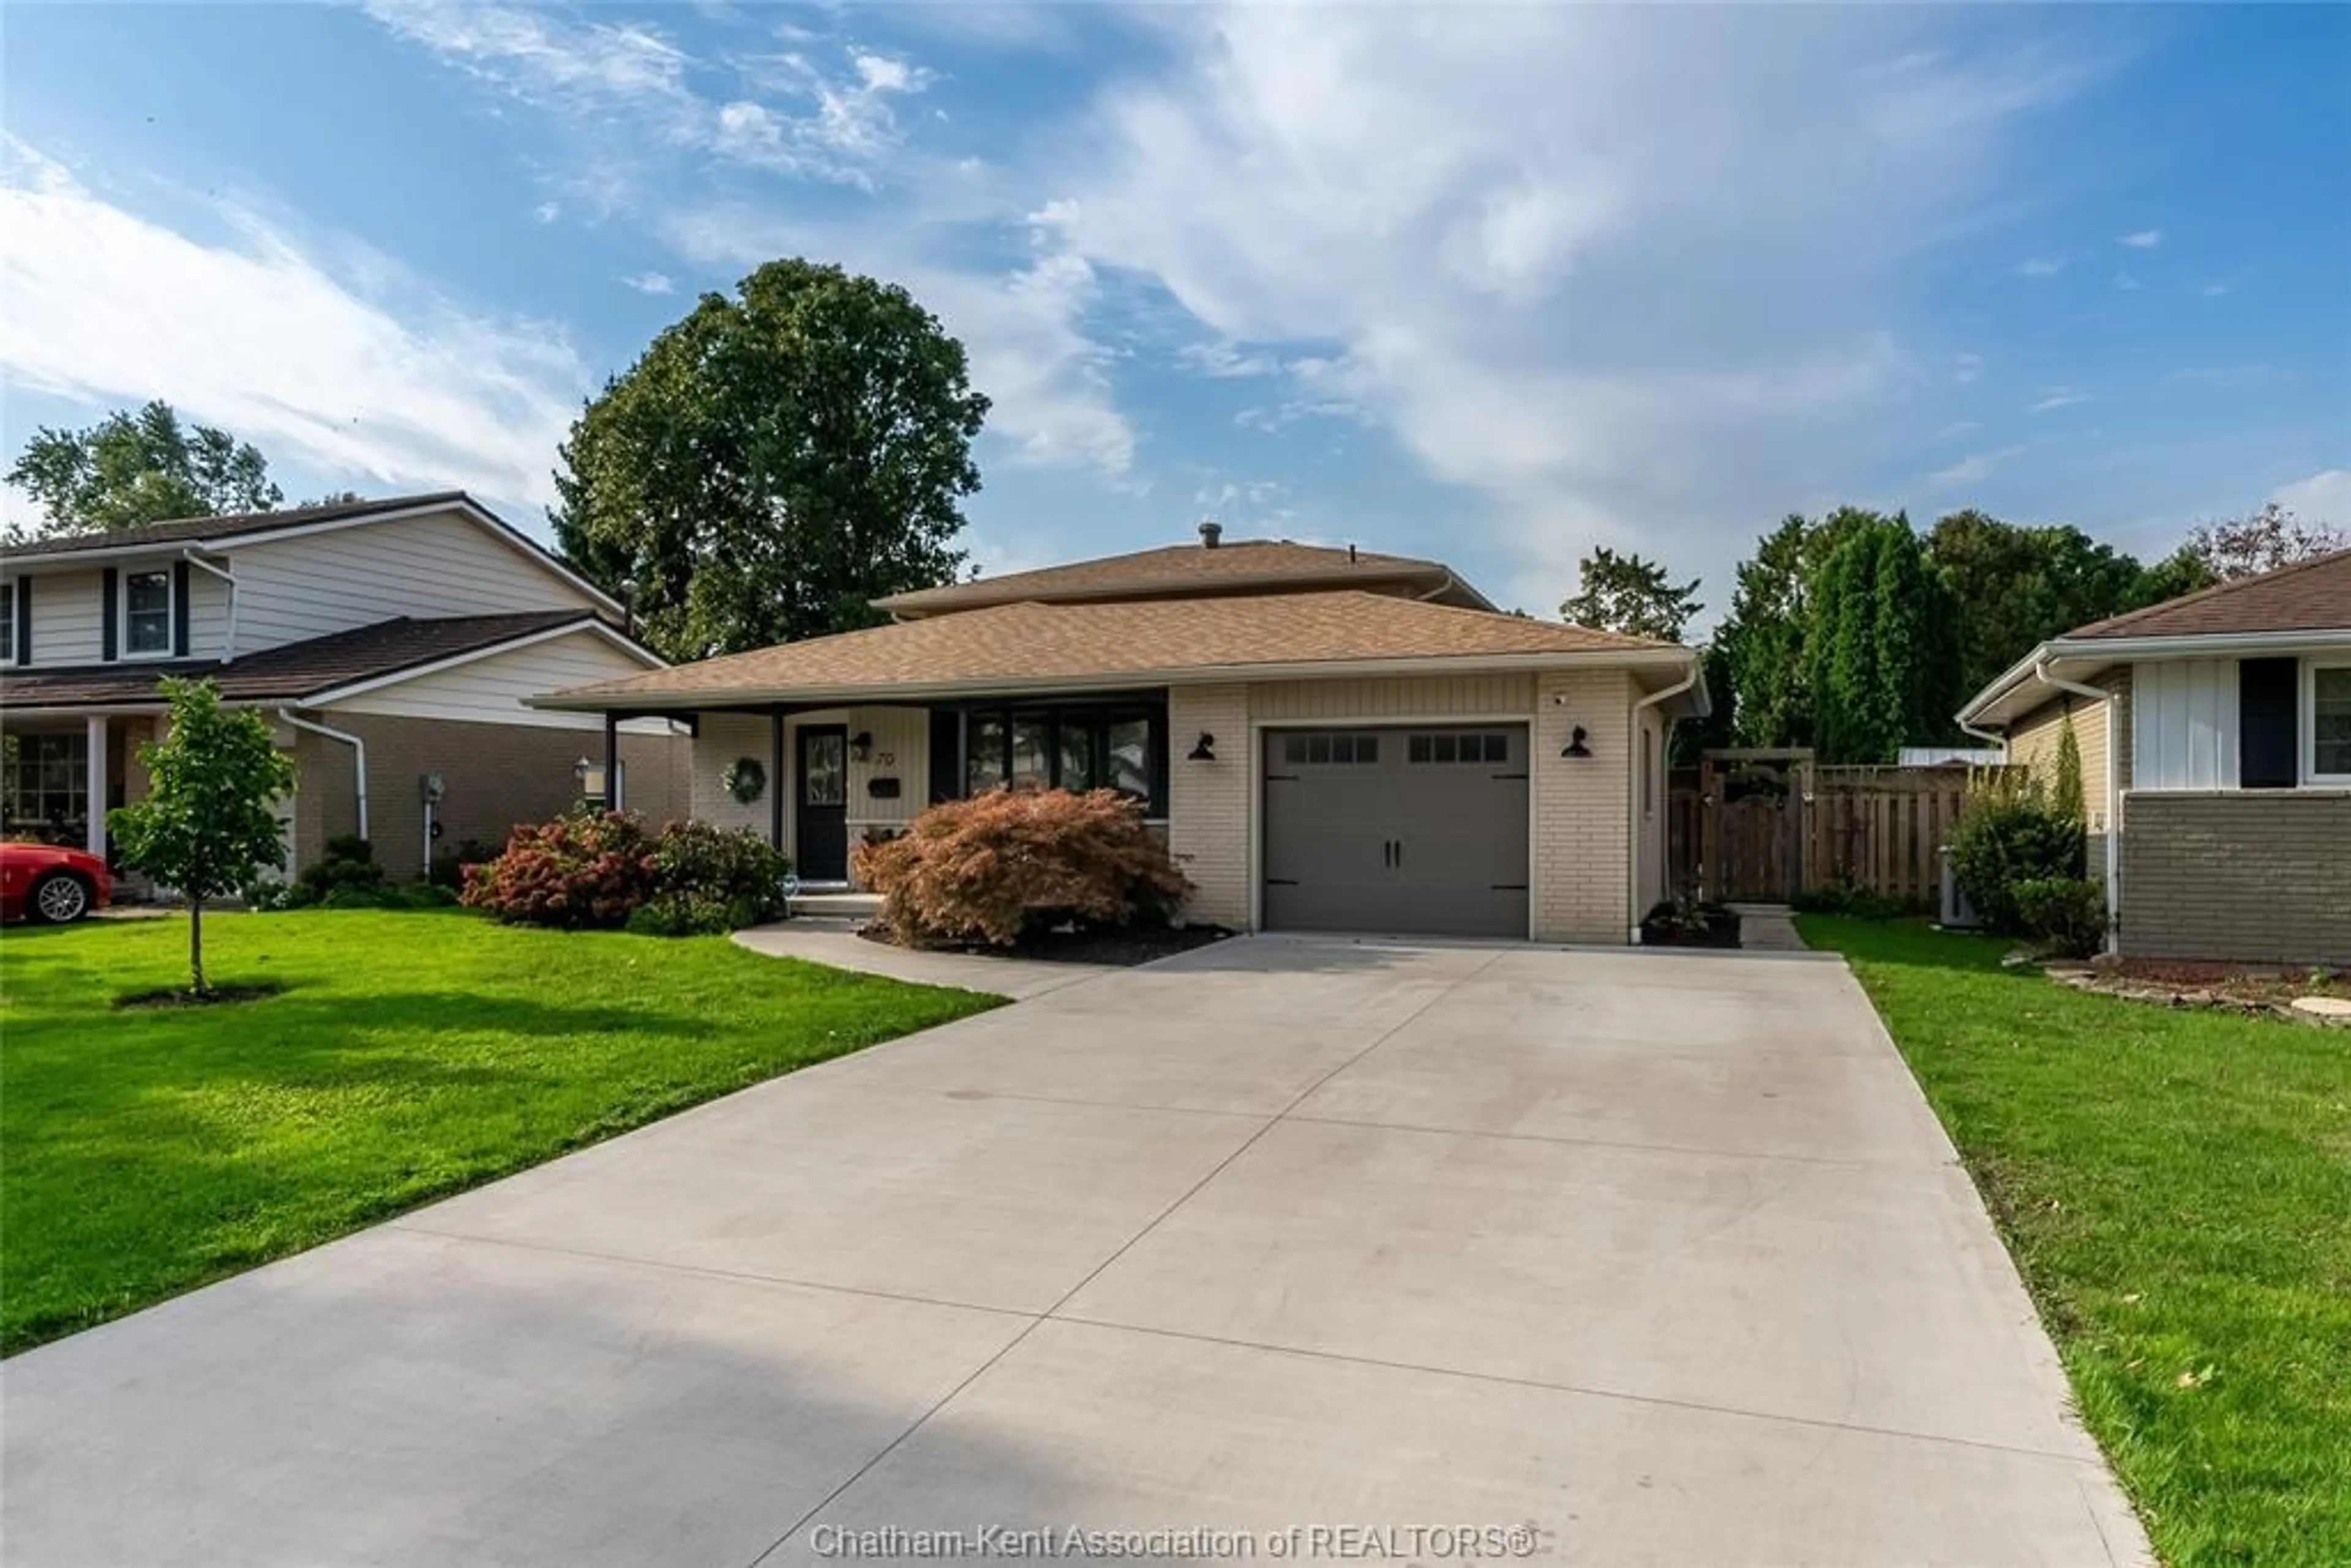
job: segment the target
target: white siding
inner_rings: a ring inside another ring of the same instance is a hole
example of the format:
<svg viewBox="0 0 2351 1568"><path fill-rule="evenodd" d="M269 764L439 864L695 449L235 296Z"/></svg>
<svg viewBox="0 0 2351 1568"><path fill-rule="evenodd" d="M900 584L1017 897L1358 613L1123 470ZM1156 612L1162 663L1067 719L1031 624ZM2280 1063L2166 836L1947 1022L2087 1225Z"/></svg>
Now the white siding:
<svg viewBox="0 0 2351 1568"><path fill-rule="evenodd" d="M229 585L204 570L190 567L190 656L205 660L221 657L225 648L230 601Z"/></svg>
<svg viewBox="0 0 2351 1568"><path fill-rule="evenodd" d="M1466 675L1374 678L1255 684L1249 689L1250 713L1255 719L1279 721L1332 719L1361 720L1377 717L1415 719L1453 715L1489 716L1526 714L1533 706L1534 677L1527 673L1503 672Z"/></svg>
<svg viewBox="0 0 2351 1568"><path fill-rule="evenodd" d="M2236 789L2239 780L2238 663L2231 659L2145 661L2134 666L2132 789L2141 790L2206 790Z"/></svg>
<svg viewBox="0 0 2351 1568"><path fill-rule="evenodd" d="M699 732L692 742L689 810L693 818L724 829L752 829L765 834L771 823L769 792L785 788L785 780L778 777L772 762L770 721L766 716L713 712L702 714ZM768 772L768 791L748 804L737 801L720 782L730 767L739 758L749 758Z"/></svg>
<svg viewBox="0 0 2351 1568"><path fill-rule="evenodd" d="M862 731L873 737L867 758L861 762L852 749L849 762L847 819L852 845L857 841L862 826L895 825L909 821L927 805L929 793L928 710L912 707L862 707L849 710L841 720L852 738ZM875 799L868 789L872 780L883 778L897 779L900 790L894 799Z"/></svg>
<svg viewBox="0 0 2351 1568"><path fill-rule="evenodd" d="M527 706L524 699L568 688L642 674L647 666L592 632L583 628L558 637L477 659L379 688L332 705L333 711L601 732L601 715L539 710ZM629 734L666 734L664 720L640 720L622 726Z"/></svg>
<svg viewBox="0 0 2351 1568"><path fill-rule="evenodd" d="M102 658L102 577L99 570L33 575L31 626L33 636L33 666L98 664Z"/></svg>
<svg viewBox="0 0 2351 1568"><path fill-rule="evenodd" d="M455 512L360 525L284 539L266 539L235 549L230 561L239 584L238 651L246 653L402 616L426 618L590 607L593 601L551 570Z"/></svg>

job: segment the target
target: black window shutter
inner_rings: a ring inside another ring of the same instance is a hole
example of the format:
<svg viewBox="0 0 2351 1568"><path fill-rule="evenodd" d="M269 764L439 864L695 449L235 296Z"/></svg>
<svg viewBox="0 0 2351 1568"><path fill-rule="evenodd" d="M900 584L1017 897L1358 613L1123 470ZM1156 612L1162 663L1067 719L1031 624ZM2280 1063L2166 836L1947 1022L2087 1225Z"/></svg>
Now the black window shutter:
<svg viewBox="0 0 2351 1568"><path fill-rule="evenodd" d="M185 658L190 651L190 606L191 566L183 559L174 563L172 575L172 629L173 655Z"/></svg>
<svg viewBox="0 0 2351 1568"><path fill-rule="evenodd" d="M33 591L32 579L20 576L14 584L15 599L13 623L16 644L11 655L18 664L30 664L33 646L31 621Z"/></svg>
<svg viewBox="0 0 2351 1568"><path fill-rule="evenodd" d="M2283 789L2296 786L2299 773L2299 663L2293 657L2241 660L2239 665L2240 787L2246 789Z"/></svg>
<svg viewBox="0 0 2351 1568"><path fill-rule="evenodd" d="M101 574L102 610L101 614L102 636L101 656L103 661L113 662L118 656L119 620L119 575L116 569L107 567Z"/></svg>
<svg viewBox="0 0 2351 1568"><path fill-rule="evenodd" d="M941 707L929 710L929 796L932 803L959 799L964 792L961 715L957 710Z"/></svg>

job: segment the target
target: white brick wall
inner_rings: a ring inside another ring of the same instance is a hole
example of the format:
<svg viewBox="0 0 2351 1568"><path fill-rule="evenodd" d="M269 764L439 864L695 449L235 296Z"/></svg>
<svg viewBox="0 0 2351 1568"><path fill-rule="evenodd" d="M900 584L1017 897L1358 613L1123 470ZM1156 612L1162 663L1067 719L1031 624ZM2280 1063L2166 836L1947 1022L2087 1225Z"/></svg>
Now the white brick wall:
<svg viewBox="0 0 2351 1568"><path fill-rule="evenodd" d="M1228 685L1172 688L1169 702L1169 846L1175 859L1196 889L1185 912L1191 921L1244 930L1251 918L1250 819L1259 766L1252 748L1248 686ZM1204 731L1216 737L1215 761L1190 761L1186 756Z"/></svg>
<svg viewBox="0 0 2351 1568"><path fill-rule="evenodd" d="M1535 939L1619 944L1628 941L1631 862L1630 794L1632 780L1631 705L1635 698L1632 678L1623 671L1548 672L1538 677L1533 741ZM1589 758L1561 757L1576 725L1585 728Z"/></svg>

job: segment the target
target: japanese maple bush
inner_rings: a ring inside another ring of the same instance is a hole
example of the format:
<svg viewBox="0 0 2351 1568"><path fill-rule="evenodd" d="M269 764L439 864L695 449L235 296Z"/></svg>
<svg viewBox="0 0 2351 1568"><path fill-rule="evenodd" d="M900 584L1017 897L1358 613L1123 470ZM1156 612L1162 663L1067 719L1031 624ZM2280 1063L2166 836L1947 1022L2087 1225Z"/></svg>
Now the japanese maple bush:
<svg viewBox="0 0 2351 1568"><path fill-rule="evenodd" d="M1161 841L1146 827L1140 803L1107 789L1090 792L1001 789L927 809L898 838L856 845L852 860L859 882L883 898L880 922L894 939L908 946L955 944L1014 945L1024 933L1069 923L1101 928L1167 922L1191 889Z"/></svg>

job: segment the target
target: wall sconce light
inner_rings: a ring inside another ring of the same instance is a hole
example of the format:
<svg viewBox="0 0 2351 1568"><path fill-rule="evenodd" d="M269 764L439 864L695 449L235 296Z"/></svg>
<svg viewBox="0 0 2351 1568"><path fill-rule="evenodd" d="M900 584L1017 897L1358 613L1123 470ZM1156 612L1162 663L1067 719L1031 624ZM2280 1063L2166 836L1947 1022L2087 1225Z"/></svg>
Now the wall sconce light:
<svg viewBox="0 0 2351 1568"><path fill-rule="evenodd" d="M1205 731L1200 733L1196 744L1187 755L1187 760L1197 761L1216 761L1214 750L1215 738L1212 734Z"/></svg>
<svg viewBox="0 0 2351 1568"><path fill-rule="evenodd" d="M1573 727L1570 740L1561 752L1562 758L1589 758L1593 754L1587 743L1587 732L1584 727L1579 725Z"/></svg>
<svg viewBox="0 0 2351 1568"><path fill-rule="evenodd" d="M587 781L590 773L595 770L596 764L584 755L575 761L573 768L575 781L581 792L585 793Z"/></svg>
<svg viewBox="0 0 2351 1568"><path fill-rule="evenodd" d="M868 758L872 746L872 737L870 731L861 731L850 738L849 746L852 756L856 760L862 762Z"/></svg>

